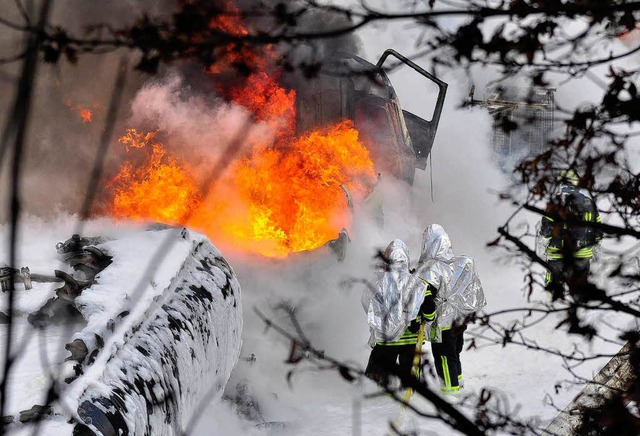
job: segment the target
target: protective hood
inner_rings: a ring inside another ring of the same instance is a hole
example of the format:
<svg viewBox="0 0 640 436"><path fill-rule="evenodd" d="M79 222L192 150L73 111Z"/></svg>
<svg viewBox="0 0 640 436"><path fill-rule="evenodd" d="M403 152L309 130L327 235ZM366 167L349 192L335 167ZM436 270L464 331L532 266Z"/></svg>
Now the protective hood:
<svg viewBox="0 0 640 436"><path fill-rule="evenodd" d="M396 239L390 243L384 251L385 261L375 287L365 289L362 300L363 306L367 314L367 319L372 335L370 343L395 341L400 337L408 325L417 315L420 305L419 296L416 296L416 280L409 271L409 250L403 241Z"/></svg>
<svg viewBox="0 0 640 436"><path fill-rule="evenodd" d="M467 256L454 256L449 237L442 227L437 224L432 224L424 231L422 249L419 266L416 275L436 288L437 324L443 328L447 328L468 315L481 309L486 305L484 294L473 259Z"/></svg>
<svg viewBox="0 0 640 436"><path fill-rule="evenodd" d="M423 263L429 260L450 261L454 256L450 239L443 227L438 224L432 224L427 227L423 233L422 249L419 263Z"/></svg>
<svg viewBox="0 0 640 436"><path fill-rule="evenodd" d="M385 259L388 261L388 268L392 270L401 271L409 271L409 251L407 246L401 239L395 239L386 247L384 254Z"/></svg>

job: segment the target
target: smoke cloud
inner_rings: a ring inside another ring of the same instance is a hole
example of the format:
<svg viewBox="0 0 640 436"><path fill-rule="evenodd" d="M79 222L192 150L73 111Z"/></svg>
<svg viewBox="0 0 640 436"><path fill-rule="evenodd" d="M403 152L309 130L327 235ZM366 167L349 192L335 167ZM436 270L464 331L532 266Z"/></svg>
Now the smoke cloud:
<svg viewBox="0 0 640 436"><path fill-rule="evenodd" d="M256 145L272 144L275 132L273 124L253 121L251 112L233 103L227 103L215 93L206 94L190 88L178 71L173 71L163 78L147 82L132 100L129 126L148 131L157 130L165 148L177 157L196 164L197 173L203 178L211 177L211 168L222 158L222 154L230 148L239 155Z"/></svg>

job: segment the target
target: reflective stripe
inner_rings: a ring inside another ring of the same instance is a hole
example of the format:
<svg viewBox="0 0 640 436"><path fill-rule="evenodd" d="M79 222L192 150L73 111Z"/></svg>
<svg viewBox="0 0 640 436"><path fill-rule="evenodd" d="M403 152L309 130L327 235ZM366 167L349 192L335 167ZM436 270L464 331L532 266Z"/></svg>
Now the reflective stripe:
<svg viewBox="0 0 640 436"><path fill-rule="evenodd" d="M593 257L593 251L591 247L585 247L573 253L573 257L578 258L589 258Z"/></svg>
<svg viewBox="0 0 640 436"><path fill-rule="evenodd" d="M423 317L429 321L431 321L435 318L437 311L438 310L433 310L435 311L429 314L423 314Z"/></svg>
<svg viewBox="0 0 640 436"><path fill-rule="evenodd" d="M552 281L553 277L551 273L549 272L548 271L545 275L545 285L547 285Z"/></svg>
<svg viewBox="0 0 640 436"><path fill-rule="evenodd" d="M599 231L596 236L596 242L600 242L603 238L603 233L600 231ZM602 218L598 215L596 218L596 223L600 223L602 222Z"/></svg>
<svg viewBox="0 0 640 436"><path fill-rule="evenodd" d="M433 293L429 290L428 289L425 293L425 297L427 296L431 296L432 294Z"/></svg>
<svg viewBox="0 0 640 436"><path fill-rule="evenodd" d="M547 219L547 220L552 222L555 221L551 218L546 216L543 216L543 219Z"/></svg>
<svg viewBox="0 0 640 436"><path fill-rule="evenodd" d="M386 346L414 345L418 343L418 333L412 333L407 329L399 339L395 341L385 342L378 342L377 345Z"/></svg>
<svg viewBox="0 0 640 436"><path fill-rule="evenodd" d="M413 339L415 340L408 340L410 339L404 340L400 340L392 342L381 342L377 343L377 345L384 346L396 346L409 345L413 345L417 344L417 338Z"/></svg>
<svg viewBox="0 0 640 436"><path fill-rule="evenodd" d="M420 363L421 359L421 351L422 345L416 345L414 352L414 356L412 364L412 374L416 376L419 381L421 377L421 367ZM418 340L421 344L424 343L425 331L425 325L421 324L418 335Z"/></svg>
<svg viewBox="0 0 640 436"><path fill-rule="evenodd" d="M554 245L550 245L547 249L547 251L561 251L564 244L564 241L560 241L560 245L559 247Z"/></svg>
<svg viewBox="0 0 640 436"><path fill-rule="evenodd" d="M449 370L448 365L447 359L445 356L441 356L442 366L444 378L444 383L446 388L451 388L452 386Z"/></svg>
<svg viewBox="0 0 640 436"><path fill-rule="evenodd" d="M562 248L558 247L548 247L546 251L547 257L549 259L553 260L558 259L562 259L564 256L562 252Z"/></svg>
<svg viewBox="0 0 640 436"><path fill-rule="evenodd" d="M442 386L441 389L444 392L453 392L460 391L460 387L458 386L452 386L448 387L446 386Z"/></svg>
<svg viewBox="0 0 640 436"><path fill-rule="evenodd" d="M553 260L564 259L564 254L561 248L553 247L548 247L546 253L548 259ZM584 247L574 252L572 257L577 258L585 259L593 257L593 247Z"/></svg>
<svg viewBox="0 0 640 436"><path fill-rule="evenodd" d="M392 346L409 345L413 345L417 344L417 336L413 337L404 337L392 342L379 342L378 345L385 346Z"/></svg>

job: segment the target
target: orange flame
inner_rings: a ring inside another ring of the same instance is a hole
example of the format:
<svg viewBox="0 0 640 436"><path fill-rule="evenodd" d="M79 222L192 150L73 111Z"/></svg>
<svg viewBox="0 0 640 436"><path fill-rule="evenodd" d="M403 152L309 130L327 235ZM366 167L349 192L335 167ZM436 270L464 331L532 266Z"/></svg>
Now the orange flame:
<svg viewBox="0 0 640 436"><path fill-rule="evenodd" d="M213 18L210 23L210 27L224 32L230 35L239 36L247 35L248 32L242 23L240 11L230 0L226 0L224 6L224 11Z"/></svg>
<svg viewBox="0 0 640 436"><path fill-rule="evenodd" d="M231 86L227 84L218 86L218 91L226 97L251 111L258 120L270 122L278 121L278 129L288 131L294 129L295 113L295 91L291 90L287 91L279 85L280 72L274 70L272 66L278 57L272 45L265 45L258 48L249 48L236 42L232 42L226 45L218 56L218 61L208 68L208 72L216 74L232 74L236 79L236 84ZM250 34L242 24L240 10L228 0L225 4L226 12L217 16L210 24L211 28L236 36L244 36ZM243 65L248 72L244 76L233 69L233 66Z"/></svg>
<svg viewBox="0 0 640 436"><path fill-rule="evenodd" d="M279 85L275 79L263 72L258 72L250 75L247 79L245 86L241 88L236 88L229 91L229 97L235 102L251 111L255 116L257 120L269 122L281 134L291 134L295 126L295 99L296 95L294 90L287 91Z"/></svg>
<svg viewBox="0 0 640 436"><path fill-rule="evenodd" d="M115 191L111 212L116 217L126 217L138 220L152 220L170 224L181 224L182 219L200 202L196 184L189 175L188 168L179 164L175 159L167 156L165 151L161 144L154 142L155 132L145 134L139 133L134 129L127 129L127 134L118 140L129 150L133 148L144 149L147 153L145 164L136 167L130 162L125 162L117 176L111 181L110 185Z"/></svg>
<svg viewBox="0 0 640 436"><path fill-rule="evenodd" d="M145 164L136 166L127 161L110 185L114 192L112 211L113 216L185 225L206 233L217 245L272 257L286 257L289 253L314 249L337 237L342 228L350 228L351 218L344 189L348 190L356 203L362 201L375 182L375 174L368 150L363 146L351 121L346 120L324 129L319 129L295 139L295 92L279 86L279 72L268 73L268 66L273 63L275 53L271 46L263 47L260 53L236 47L232 43L208 72L220 74L228 73L231 64L239 60L252 67L253 72L233 86L218 86L219 91L229 99L251 111L257 120L271 126L275 131L276 145L271 147L257 144L248 155L234 162L226 171L225 176L199 191L195 179L195 169L168 156L164 147L155 140L155 132L142 134L130 128L120 140L128 149L141 148L148 150ZM210 27L238 35L246 34L236 7L228 2L227 7L231 13L212 22Z"/></svg>
<svg viewBox="0 0 640 436"><path fill-rule="evenodd" d="M90 107L79 104L74 102L67 98L64 101L65 105L72 111L79 115L83 123L91 123L93 120L94 111L98 111L102 109L102 106L99 104L94 104Z"/></svg>
<svg viewBox="0 0 640 436"><path fill-rule="evenodd" d="M218 49L215 53L217 61L208 68L208 71L214 73L223 73L228 72L235 65L237 66L242 65L251 71L258 71L266 69L274 58L275 55L271 46L267 45L261 47L260 54L256 49L245 46L240 42L231 42ZM209 25L212 30L220 32L224 34L239 37L249 35L248 31L243 25L240 11L230 0L226 0L224 7L224 11L211 20Z"/></svg>
<svg viewBox="0 0 640 436"><path fill-rule="evenodd" d="M358 133L349 120L327 129L312 132L294 141L285 149L274 148L255 152L251 155L236 162L229 171L229 175L214 189L201 208L190 221L191 225L206 232L215 241L221 240L243 251L257 252L266 256L283 257L290 253L314 249L337 237L341 228L350 228L351 219L343 186L348 190L356 202L361 201L367 194L375 179L372 163L367 150L358 139Z"/></svg>
<svg viewBox="0 0 640 436"><path fill-rule="evenodd" d="M80 117L83 119L83 123L88 123L92 122L92 120L93 114L91 110L84 108L83 110L82 108L79 112Z"/></svg>
<svg viewBox="0 0 640 436"><path fill-rule="evenodd" d="M203 202L198 192L192 170L167 155L163 146L154 141L155 132L141 134L130 128L120 140L128 149L137 148L147 149L147 158L144 164L136 167L127 161L110 185L115 192L111 209L112 215L140 220L152 220L172 224L188 225L205 233L214 241L222 245L271 257L286 257L289 253L314 249L337 237L341 228L350 228L351 220L343 185L357 202L362 201L375 179L372 162L350 121L345 121L329 129L312 132L296 140L285 149L274 148L257 151L233 164L226 177L209 187L209 194Z"/></svg>
<svg viewBox="0 0 640 436"><path fill-rule="evenodd" d="M71 111L76 113L82 120L82 123L89 123L93 121L93 114L102 110L103 106L99 103L95 103L90 106L86 106L78 103L74 103L71 99L65 97L64 103Z"/></svg>

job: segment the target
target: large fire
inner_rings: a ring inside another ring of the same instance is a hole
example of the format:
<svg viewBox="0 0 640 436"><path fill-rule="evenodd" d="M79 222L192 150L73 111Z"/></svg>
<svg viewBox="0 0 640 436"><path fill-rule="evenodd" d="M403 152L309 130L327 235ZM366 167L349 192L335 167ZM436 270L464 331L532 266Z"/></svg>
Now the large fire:
<svg viewBox="0 0 640 436"><path fill-rule="evenodd" d="M113 193L111 212L114 216L186 225L205 233L218 245L272 257L284 257L291 253L314 249L337 237L342 228L350 229L351 217L344 189L348 190L356 203L364 199L375 181L375 172L368 151L359 139L358 132L348 120L295 137L295 92L279 86L279 72L269 74L262 69L250 74L233 87L219 90L224 96L252 112L255 120L271 125L275 132L275 144L266 147L262 144L234 162L205 187L198 183L194 165L179 161L168 153L166 148L156 140L156 132L140 133L130 128L120 140L129 150L144 150L144 162L136 164L127 161L109 185ZM259 62L268 63L274 51L268 46L261 53L242 53L253 64ZM232 21L232 15L215 25L222 29L238 29L239 21ZM218 63L209 70L218 74L229 67Z"/></svg>
<svg viewBox="0 0 640 436"><path fill-rule="evenodd" d="M189 221L195 228L206 229L207 233L242 250L258 252L267 256L281 257L293 252L313 249L337 237L341 229L350 227L351 216L347 207L347 199L341 185L348 189L356 201L362 200L367 194L374 179L373 166L366 149L358 139L358 133L349 122L343 122L330 128L312 132L294 140L284 148L275 147L257 151L233 164L226 175L213 189L200 210Z"/></svg>
<svg viewBox="0 0 640 436"><path fill-rule="evenodd" d="M168 156L163 146L154 141L154 133L141 134L131 129L119 140L130 149L143 149L146 154L145 162L137 166L127 161L110 185L114 193L111 212L114 216L186 225L203 232L220 245L272 257L283 257L292 252L314 249L337 237L341 229L350 227L351 219L342 185L349 191L355 201L359 202L367 195L374 180L373 166L367 150L358 139L358 133L348 120L329 128L311 132L288 143L286 148L275 147L257 150L233 163L221 178L204 187L199 187L188 164ZM199 192L208 192L205 197Z"/></svg>

